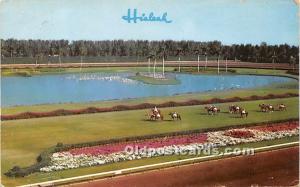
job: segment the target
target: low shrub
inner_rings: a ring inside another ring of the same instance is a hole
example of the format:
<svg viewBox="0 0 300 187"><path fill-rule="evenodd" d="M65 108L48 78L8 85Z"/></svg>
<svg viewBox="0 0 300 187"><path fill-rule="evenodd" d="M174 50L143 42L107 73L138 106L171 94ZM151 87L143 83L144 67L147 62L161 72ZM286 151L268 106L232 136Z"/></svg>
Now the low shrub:
<svg viewBox="0 0 300 187"><path fill-rule="evenodd" d="M247 97L235 97L223 99L219 98L214 98L206 100L191 100L180 102L170 101L160 104L144 103L136 105L117 105L112 107L104 108L90 107L82 109L70 110L60 109L48 112L25 112L17 114L9 115L1 115L1 120L3 121L7 120L28 119L33 118L50 117L57 116L76 115L80 114L99 113L106 112L121 111L132 110L152 108L156 106L161 108L168 107L187 106L207 104L211 104L231 102L250 101L254 100L282 98L295 97L299 95L295 93L286 93L284 94L277 94L279 95L270 94L263 96L259 96L255 95Z"/></svg>
<svg viewBox="0 0 300 187"><path fill-rule="evenodd" d="M40 168L44 167L50 164L51 158L50 158L53 153L60 151L61 150L54 147L52 147L48 149L40 154L37 158L37 163L28 167L20 168L19 166L15 166L4 174L9 177L24 177L35 172L41 171L40 170Z"/></svg>

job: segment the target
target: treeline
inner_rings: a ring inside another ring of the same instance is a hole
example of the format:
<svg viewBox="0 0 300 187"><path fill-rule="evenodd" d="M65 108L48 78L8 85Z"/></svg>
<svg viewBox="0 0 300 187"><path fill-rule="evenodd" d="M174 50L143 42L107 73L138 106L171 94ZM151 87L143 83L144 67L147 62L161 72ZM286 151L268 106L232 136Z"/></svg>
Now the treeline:
<svg viewBox="0 0 300 187"><path fill-rule="evenodd" d="M166 57L164 58L172 57L199 56L204 57L217 56L223 59L267 63L273 62L280 63L297 63L299 58L298 51L298 47L285 44L279 45L269 45L263 41L260 45L242 44L224 45L219 41L202 42L194 41L179 41L167 40L159 41L137 40L113 40L93 41L81 40L77 41L59 40L24 40L8 39L6 40L1 40L2 58L25 57L35 58L64 57L72 57L76 56L91 57L103 57L107 56L130 57L135 57L143 59L146 59L150 57L159 58Z"/></svg>

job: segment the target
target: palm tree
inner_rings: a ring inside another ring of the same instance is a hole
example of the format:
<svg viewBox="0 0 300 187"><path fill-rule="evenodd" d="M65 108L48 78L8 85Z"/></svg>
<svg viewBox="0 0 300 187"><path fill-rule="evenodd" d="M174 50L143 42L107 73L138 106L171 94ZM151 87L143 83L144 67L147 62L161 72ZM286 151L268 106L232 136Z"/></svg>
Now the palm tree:
<svg viewBox="0 0 300 187"><path fill-rule="evenodd" d="M200 64L200 50L198 49L194 51L197 56L197 68L199 74Z"/></svg>
<svg viewBox="0 0 300 187"><path fill-rule="evenodd" d="M206 71L208 61L207 56L207 52L204 53L205 59L205 69Z"/></svg>
<svg viewBox="0 0 300 187"><path fill-rule="evenodd" d="M182 50L183 49L179 48L177 49L178 63L178 71L181 72L181 61L180 57Z"/></svg>
<svg viewBox="0 0 300 187"><path fill-rule="evenodd" d="M81 55L80 58L80 72L82 70L83 60Z"/></svg>
<svg viewBox="0 0 300 187"><path fill-rule="evenodd" d="M220 50L218 53L218 74L220 74Z"/></svg>
<svg viewBox="0 0 300 187"><path fill-rule="evenodd" d="M152 57L148 57L148 74L150 74L150 67L151 59L150 58Z"/></svg>
<svg viewBox="0 0 300 187"><path fill-rule="evenodd" d="M157 56L157 52L155 51L153 55L154 59L153 70L153 78L157 77L156 76L156 62Z"/></svg>
<svg viewBox="0 0 300 187"><path fill-rule="evenodd" d="M225 66L226 72L227 74L227 68L228 70L227 66L228 68L227 63L227 59L229 55L229 48L226 46L224 47L222 52L225 57Z"/></svg>
<svg viewBox="0 0 300 187"><path fill-rule="evenodd" d="M153 74L153 78L157 77L156 76L156 69L155 71L156 67L156 57L154 60Z"/></svg>
<svg viewBox="0 0 300 187"><path fill-rule="evenodd" d="M293 71L295 70L296 60L296 58L292 56L290 56L289 63L290 61L290 65L292 65Z"/></svg>
<svg viewBox="0 0 300 187"><path fill-rule="evenodd" d="M148 73L150 76L150 70L151 66L150 63L151 65L151 60L154 56L155 55L151 53L147 56L148 60Z"/></svg>
<svg viewBox="0 0 300 187"><path fill-rule="evenodd" d="M61 55L59 53L59 64L61 68Z"/></svg>
<svg viewBox="0 0 300 187"><path fill-rule="evenodd" d="M227 74L227 55L225 58L225 62L226 66L225 64L226 68L225 66L226 72Z"/></svg>
<svg viewBox="0 0 300 187"><path fill-rule="evenodd" d="M163 70L162 68L163 78L165 74L165 59L167 59L167 55L166 48L164 45L163 48L161 52L160 53L162 57L162 64Z"/></svg>
<svg viewBox="0 0 300 187"><path fill-rule="evenodd" d="M274 50L272 57L272 63L273 69L275 69L274 64L277 57L275 54L275 52Z"/></svg>
<svg viewBox="0 0 300 187"><path fill-rule="evenodd" d="M217 49L218 56L217 60L218 68L218 75L220 72L220 57L222 49L221 47Z"/></svg>
<svg viewBox="0 0 300 187"><path fill-rule="evenodd" d="M218 75L220 71L219 72L220 67L219 69L219 64L220 54L218 54L217 62L218 66Z"/></svg>

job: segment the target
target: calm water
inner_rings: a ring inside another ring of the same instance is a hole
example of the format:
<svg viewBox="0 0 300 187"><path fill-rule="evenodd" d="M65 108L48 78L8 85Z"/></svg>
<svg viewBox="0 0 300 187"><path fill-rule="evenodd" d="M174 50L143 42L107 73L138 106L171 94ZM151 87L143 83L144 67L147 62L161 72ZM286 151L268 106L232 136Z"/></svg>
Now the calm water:
<svg viewBox="0 0 300 187"><path fill-rule="evenodd" d="M28 105L50 103L81 102L116 99L133 98L152 96L164 96L190 92L201 92L234 89L249 88L267 85L273 83L279 83L291 81L296 81L291 79L282 77L264 76L234 75L227 76L207 75L176 74L176 78L182 82L178 85L154 85L144 84L140 82L131 80L126 78L130 75L126 73L86 73L84 74L45 75L41 76L25 77L2 77L2 88L1 92L2 102L2 106L24 105Z"/></svg>

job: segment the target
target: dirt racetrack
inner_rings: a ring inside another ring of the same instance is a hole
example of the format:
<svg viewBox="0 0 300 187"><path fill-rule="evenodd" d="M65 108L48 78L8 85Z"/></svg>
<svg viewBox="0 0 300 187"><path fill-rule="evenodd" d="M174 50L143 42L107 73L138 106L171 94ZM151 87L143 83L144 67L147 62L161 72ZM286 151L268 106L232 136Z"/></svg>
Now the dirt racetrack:
<svg viewBox="0 0 300 187"><path fill-rule="evenodd" d="M74 184L70 186L83 187L101 186L106 187L140 187L138 186L147 187L173 186L177 187L188 186L190 187L195 186L252 186L295 186L299 184L299 166L298 162L299 158L299 147L292 147L283 149L260 153L258 153L252 156L241 156L232 158L228 158L220 160L210 161L189 165L165 169L133 174L81 183Z"/></svg>
<svg viewBox="0 0 300 187"><path fill-rule="evenodd" d="M145 67L149 66L147 62L138 62L140 63L134 62L96 62L94 63L81 63L83 64L78 63L46 64L1 64L1 68L20 68L43 67L53 68L58 67L66 67L64 68L73 67L108 67L136 67L138 66ZM273 69L271 68L278 69L293 69L293 68L290 64L286 63L273 63L275 64L269 63L261 63L232 61L228 61L227 65L229 69L230 68L260 68ZM195 67L198 65L197 61L181 61L181 66L184 67L191 67L191 66ZM164 66L178 66L178 62L176 61L166 61ZM217 61L208 61L207 66L210 67L217 67L218 65ZM226 65L225 61L221 60L219 66L220 64L220 68L224 68ZM199 64L201 67L205 66L205 62L201 60ZM161 62L157 62L157 66L162 66ZM298 66L294 68L298 69Z"/></svg>

